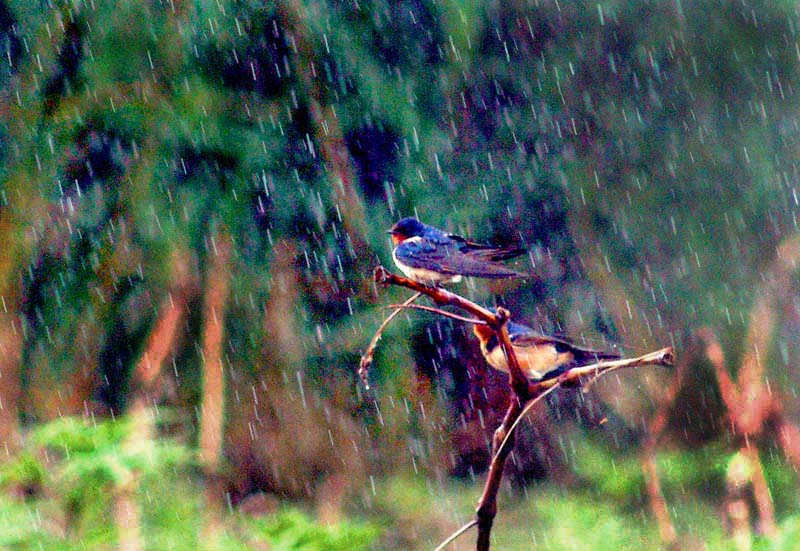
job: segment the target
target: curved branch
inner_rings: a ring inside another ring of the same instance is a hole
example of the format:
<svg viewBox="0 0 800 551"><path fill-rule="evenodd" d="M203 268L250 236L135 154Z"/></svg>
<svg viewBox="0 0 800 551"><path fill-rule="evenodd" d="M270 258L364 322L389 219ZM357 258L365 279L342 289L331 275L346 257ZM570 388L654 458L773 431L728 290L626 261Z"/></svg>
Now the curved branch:
<svg viewBox="0 0 800 551"><path fill-rule="evenodd" d="M533 406L547 395L566 383L578 383L583 376L592 375L592 382L601 376L614 370L652 364L669 366L673 364L674 358L671 348L665 348L658 351L634 358L609 361L602 361L589 365L570 369L558 377L531 383L528 388L530 393L526 401L522 400L518 394L513 398L502 424L495 433L493 444L493 456L484 490L478 505L477 513L479 532L477 551L488 551L491 528L497 508L496 502L505 462L513 447L515 431L519 423Z"/></svg>
<svg viewBox="0 0 800 551"><path fill-rule="evenodd" d="M382 266L377 266L374 271L374 279L377 284L384 285L396 285L408 288L426 295L439 305L448 305L455 306L464 310L483 321L496 333L507 358L509 369L510 383L515 393L526 401L530 394L530 383L520 367L512 347L506 326L507 322L510 318L510 312L502 307L498 307L495 313L463 297L439 287L431 287L405 277L397 275L388 271Z"/></svg>
<svg viewBox="0 0 800 551"><path fill-rule="evenodd" d="M413 309L435 313L444 317L477 325L487 325L485 321L478 319L470 318L462 316L436 308L422 305L412 304L392 304L383 308L385 309Z"/></svg>
<svg viewBox="0 0 800 551"><path fill-rule="evenodd" d="M548 388L535 397L531 399L527 402L517 418L514 421L507 431L497 451L494 455L495 457L504 451L504 449L508 447L508 443L520 422L533 407L537 403L546 396L561 386L561 384L559 383Z"/></svg>
<svg viewBox="0 0 800 551"><path fill-rule="evenodd" d="M451 305L456 306L472 314L476 317L484 321L491 326L497 324L497 316L489 310L480 306L479 305L445 289L440 287L431 287L402 276L397 275L388 271L382 266L377 266L373 273L375 282L383 286L394 285L405 287L426 295L439 305Z"/></svg>
<svg viewBox="0 0 800 551"><path fill-rule="evenodd" d="M421 292L416 292L389 315L379 327L369 344L367 350L361 357L358 373L366 389L369 391L368 372L373 360L375 350L385 328L391 321L395 317L405 308L421 296Z"/></svg>
<svg viewBox="0 0 800 551"><path fill-rule="evenodd" d="M464 533L471 528L477 524L477 519L473 519L461 527L452 534L433 550L436 551L443 551L446 546L454 541Z"/></svg>

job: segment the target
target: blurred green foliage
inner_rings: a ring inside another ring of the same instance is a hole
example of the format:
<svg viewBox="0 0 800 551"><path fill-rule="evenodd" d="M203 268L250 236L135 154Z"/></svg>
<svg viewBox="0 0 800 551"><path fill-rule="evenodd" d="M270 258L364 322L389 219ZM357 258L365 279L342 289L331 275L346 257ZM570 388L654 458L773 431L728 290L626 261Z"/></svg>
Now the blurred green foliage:
<svg viewBox="0 0 800 551"><path fill-rule="evenodd" d="M502 491L494 544L503 549L528 549L533 545L556 551L589 547L593 549L657 548L657 527L642 511L641 479L635 456L612 457L596 445L578 449L580 486L566 487L551 483L536 483L522 492ZM440 483L413 476L398 476L377 481L373 508L359 513L355 520L327 527L321 526L299 509L289 508L263 518L249 518L233 512L225 516L227 534L221 544L227 549L248 549L265 540L276 549L428 549L471 516L480 484ZM166 462L144 476L138 497L143 505L143 528L147 549L178 550L204 548L196 533L202 521L202 497L196 492L197 479L178 474ZM33 549L41 545L48 549L103 549L114 539L114 526L100 521L107 500L93 492L83 516L97 519L93 529L64 534L55 506L58 496L34 496L23 503L4 497L0 502L0 545L10 549ZM717 507L707 483L698 483L693 479L706 477L707 469L701 468L705 457L718 457L718 450L712 448L698 452L674 452L659 461L664 470L662 481L676 522L684 533L704 543L710 551L735 550L719 525ZM797 528L796 516L788 516L782 521L777 541L756 540L754 549L793 550ZM775 494L796 494L790 467L774 465L768 469L770 481L785 480L771 488ZM59 434L53 442L87 442L87 433L66 435L64 423L50 434ZM87 482L95 477L92 470L83 470Z"/></svg>
<svg viewBox="0 0 800 551"><path fill-rule="evenodd" d="M265 521L262 529L271 545L278 549L309 551L363 550L368 548L370 544L378 536L378 531L374 526L351 523L344 523L331 527L325 527L321 526L304 514L295 510L287 510L281 512Z"/></svg>
<svg viewBox="0 0 800 551"><path fill-rule="evenodd" d="M84 549L102 549L114 544L117 528L113 522L107 522L115 493L131 485L134 477L143 481L137 493L146 506L143 525L148 549L197 549L199 544L196 535L201 507L193 487L196 482L192 477L180 479L174 473L191 463L187 448L170 441L138 440L126 446L131 430L129 418L91 424L75 418L64 418L39 426L30 437L30 449L0 469L0 484L5 488L16 488L30 495L23 503L5 496L0 501L0 547L4 549L72 549L78 546ZM251 520L231 515L228 521L239 536L229 536L221 543L227 549L247 549L248 541L265 541L279 549L303 551L349 549L365 549L380 534L375 525L348 521L329 527L321 526L299 510L287 509L267 518ZM53 508L59 505L63 508L60 514Z"/></svg>

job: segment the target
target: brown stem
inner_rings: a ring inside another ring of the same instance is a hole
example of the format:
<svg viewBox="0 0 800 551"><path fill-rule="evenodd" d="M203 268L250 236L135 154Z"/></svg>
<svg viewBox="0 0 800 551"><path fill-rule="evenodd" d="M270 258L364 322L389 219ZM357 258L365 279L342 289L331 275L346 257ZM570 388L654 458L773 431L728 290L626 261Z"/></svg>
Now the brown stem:
<svg viewBox="0 0 800 551"><path fill-rule="evenodd" d="M751 471L750 482L758 511L762 531L769 538L774 538L778 532L774 516L774 508L757 449L751 445L750 439L761 434L765 420L778 409L776 400L764 390L765 385L761 381L763 367L754 365L759 363L756 351L749 352L743 361L738 380L733 382L724 364L725 360L719 342L711 330L705 329L700 334L706 345L706 353L716 373L721 395L726 406L736 435L745 441L740 452L747 460ZM755 306L750 326L759 325L759 329L751 328L749 341L756 341L754 335L763 332L763 326L769 326L767 307L762 304ZM743 541L744 525L742 520L738 515L742 500L732 499L729 506L729 514L736 537Z"/></svg>
<svg viewBox="0 0 800 551"><path fill-rule="evenodd" d="M203 385L199 433L199 449L201 461L209 473L217 472L222 456L223 418L224 410L223 340L225 312L230 286L229 262L231 254L231 242L226 230L221 229L212 236L212 247L209 256L204 298L202 347L203 359Z"/></svg>
<svg viewBox="0 0 800 551"><path fill-rule="evenodd" d="M487 325L485 321L458 315L438 308L423 305L411 304L406 305L402 304L392 304L383 308L385 309L414 309L438 314L444 317L477 325Z"/></svg>
<svg viewBox="0 0 800 551"><path fill-rule="evenodd" d="M16 325L15 316L4 313L0 303L0 455L4 456L8 453L14 452L20 447L19 407L22 394L22 389L20 376L22 352L24 346L22 329Z"/></svg>
<svg viewBox="0 0 800 551"><path fill-rule="evenodd" d="M666 548L671 548L675 543L677 539L677 533L674 525L670 517L667 504L663 494L657 468L656 457L654 449L647 448L645 452L643 452L641 461L643 470L645 475L647 491L650 507L658 526L660 537Z"/></svg>
<svg viewBox="0 0 800 551"><path fill-rule="evenodd" d="M648 424L647 436L643 444L640 459L645 478L649 505L652 513L657 523L661 540L666 548L675 548L677 540L677 531L670 517L666 500L663 493L656 461L656 447L661 436L667 425L671 409L682 386L683 380L688 367L696 358L699 346L695 345L691 350L690 354L684 354L678 363L676 371L669 388L661 398L655 414L651 418Z"/></svg>
<svg viewBox="0 0 800 551"><path fill-rule="evenodd" d="M497 512L497 495L499 490L505 464L507 458L513 448L514 433L509 430L523 410L523 406L516 396L512 396L505 416L500 426L495 432L493 440L493 457L483 492L479 500L476 512L476 518L478 525L477 551L488 551L490 547L490 537L494 519ZM509 444L502 446L504 441Z"/></svg>
<svg viewBox="0 0 800 551"><path fill-rule="evenodd" d="M381 266L377 266L374 271L375 282L382 285L396 285L408 288L426 295L440 306L446 305L455 306L464 310L483 321L495 331L506 355L509 366L510 382L512 389L526 401L530 394L529 388L531 384L522 371L515 355L505 326L510 317L510 311L499 307L495 313L463 297L439 287L430 287L410 279L389 272Z"/></svg>
<svg viewBox="0 0 800 551"><path fill-rule="evenodd" d="M779 442L786 456L790 461L796 470L800 470L800 429L785 418L781 411L775 417L776 434Z"/></svg>
<svg viewBox="0 0 800 551"><path fill-rule="evenodd" d="M139 385L143 390L150 391L158 380L163 363L174 348L177 340L186 309L184 294L170 295L162 300L159 310L159 316L146 344L144 353L136 365L133 375L133 383Z"/></svg>
<svg viewBox="0 0 800 551"><path fill-rule="evenodd" d="M441 543L434 551L443 551L445 547L454 541L468 530L477 524L477 519L473 519L458 529Z"/></svg>
<svg viewBox="0 0 800 551"><path fill-rule="evenodd" d="M751 482L753 490L753 495L759 514L760 527L763 534L769 538L775 538L778 534L778 530L775 519L774 507L757 448L753 446L748 446L741 451L748 457L752 471L752 475Z"/></svg>

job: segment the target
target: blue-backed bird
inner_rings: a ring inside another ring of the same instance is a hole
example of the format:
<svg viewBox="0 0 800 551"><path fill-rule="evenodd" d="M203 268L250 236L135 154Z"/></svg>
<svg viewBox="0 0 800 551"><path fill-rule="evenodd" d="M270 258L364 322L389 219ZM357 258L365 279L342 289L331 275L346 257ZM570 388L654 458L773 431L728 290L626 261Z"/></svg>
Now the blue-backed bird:
<svg viewBox="0 0 800 551"><path fill-rule="evenodd" d="M589 365L600 361L620 358L619 353L595 350L579 347L566 340L542 334L524 325L508 321L507 327L511 344L521 369L528 378L538 381L555 377L574 367ZM472 329L480 342L481 351L490 366L501 371L508 373L508 361L497 336L489 326L475 324Z"/></svg>
<svg viewBox="0 0 800 551"><path fill-rule="evenodd" d="M393 259L398 268L409 278L424 284L435 285L460 281L465 276L495 279L526 277L526 275L503 266L498 261L517 257L528 252L523 248L498 248L469 241L461 236L450 234L432 226L427 225L412 217L400 219L389 231L394 245Z"/></svg>

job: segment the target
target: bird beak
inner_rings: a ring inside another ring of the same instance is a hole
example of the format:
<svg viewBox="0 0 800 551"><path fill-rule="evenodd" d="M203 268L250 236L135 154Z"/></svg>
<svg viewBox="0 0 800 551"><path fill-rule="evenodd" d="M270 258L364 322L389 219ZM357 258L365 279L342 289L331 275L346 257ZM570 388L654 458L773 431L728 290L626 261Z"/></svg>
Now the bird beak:
<svg viewBox="0 0 800 551"><path fill-rule="evenodd" d="M387 234L394 235L396 234L396 231L392 229L386 231Z"/></svg>

